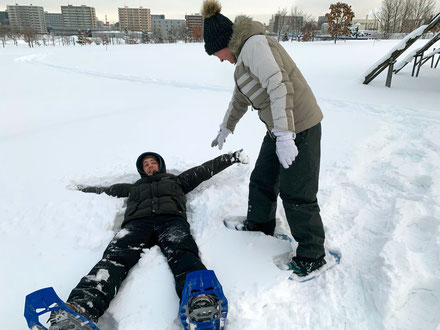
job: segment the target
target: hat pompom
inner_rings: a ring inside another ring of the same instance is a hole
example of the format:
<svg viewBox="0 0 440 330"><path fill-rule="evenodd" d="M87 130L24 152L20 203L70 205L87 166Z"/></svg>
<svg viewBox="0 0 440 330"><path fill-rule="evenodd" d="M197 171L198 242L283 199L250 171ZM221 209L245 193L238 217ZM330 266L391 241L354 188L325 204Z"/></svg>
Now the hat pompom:
<svg viewBox="0 0 440 330"><path fill-rule="evenodd" d="M206 19L211 17L219 13L220 13L222 7L221 7L220 3L216 0L205 0L202 7L201 12L202 16Z"/></svg>

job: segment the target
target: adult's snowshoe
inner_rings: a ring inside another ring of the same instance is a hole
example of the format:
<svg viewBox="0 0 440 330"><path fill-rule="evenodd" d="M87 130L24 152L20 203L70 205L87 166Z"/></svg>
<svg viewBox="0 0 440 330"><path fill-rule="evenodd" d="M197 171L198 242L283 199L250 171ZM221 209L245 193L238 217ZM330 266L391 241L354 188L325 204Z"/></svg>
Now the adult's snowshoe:
<svg viewBox="0 0 440 330"><path fill-rule="evenodd" d="M49 321L51 323L50 330L99 330L99 328L91 321L67 306L57 295L52 287L48 287L34 292L26 296L24 315L27 321L28 327L33 330L42 330L47 328L43 326L39 320L40 316L47 313L51 313Z"/></svg>
<svg viewBox="0 0 440 330"><path fill-rule="evenodd" d="M221 285L212 270L204 270L202 271L197 271L187 274L185 285L182 293L182 297L179 312L182 324L185 330L190 329L206 329L219 330L224 329L228 310L228 303L226 298L223 293Z"/></svg>
<svg viewBox="0 0 440 330"><path fill-rule="evenodd" d="M247 220L246 216L231 216L224 219L223 222L226 228L237 230L240 231L244 231L261 232L265 234L270 236L274 236L274 232L276 224L277 219L263 223L259 223Z"/></svg>

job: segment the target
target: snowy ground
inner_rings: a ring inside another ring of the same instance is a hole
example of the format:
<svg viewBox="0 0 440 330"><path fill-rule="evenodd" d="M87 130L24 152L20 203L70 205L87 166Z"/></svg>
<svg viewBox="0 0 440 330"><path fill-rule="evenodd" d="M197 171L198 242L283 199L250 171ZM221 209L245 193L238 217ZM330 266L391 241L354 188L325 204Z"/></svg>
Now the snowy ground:
<svg viewBox="0 0 440 330"><path fill-rule="evenodd" d="M398 41L355 41L349 42L284 43L286 47L308 80L324 112L322 148L322 166L319 198L329 247L340 250L343 256L342 263L315 280L302 284L286 280L289 274L273 266L272 256L288 251L288 243L255 233L234 232L223 228L222 219L229 214L244 215L246 210L247 183L265 131L255 112L249 111L225 145L226 152L244 147L251 159L251 164L231 167L201 186L188 196L189 220L203 260L208 268L214 269L229 301L228 329L439 329L440 313L440 68L432 69L425 63L418 78L411 77L409 65L393 78L392 89L385 88L385 72L367 86L361 83L367 69ZM25 294L52 285L63 299L98 260L113 235L124 212L124 201L105 195L86 194L64 188L72 182L95 185L134 181L137 177L134 163L139 153L147 150L162 153L171 172L180 172L214 157L221 152L210 147L231 96L233 66L206 55L201 44L174 44L104 47L43 47L31 49L9 45L0 51L0 238L0 322L2 329L26 329L26 322L22 316ZM180 329L177 313L178 301L169 269L159 249L155 247L145 251L100 323L102 329ZM286 231L285 217L280 203L280 231ZM413 47L419 47L426 41L418 41Z"/></svg>

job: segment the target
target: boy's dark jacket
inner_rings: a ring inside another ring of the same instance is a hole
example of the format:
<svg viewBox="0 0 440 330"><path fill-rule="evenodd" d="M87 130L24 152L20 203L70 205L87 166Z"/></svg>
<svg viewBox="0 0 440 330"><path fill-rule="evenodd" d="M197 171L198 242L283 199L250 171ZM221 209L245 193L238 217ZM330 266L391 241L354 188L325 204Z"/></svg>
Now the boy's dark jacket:
<svg viewBox="0 0 440 330"><path fill-rule="evenodd" d="M186 194L196 188L199 184L225 169L237 161L233 154L225 154L185 171L177 176L166 172L166 167L164 159L158 154L150 152L146 152L139 156L136 164L141 179L132 184L124 183L115 184L108 187L90 187L80 188L84 192L101 193L103 192L109 195L119 197L128 197L126 210L122 227L128 222L135 219L155 216L160 215L179 215L186 218ZM143 171L142 160L147 155L151 155L155 156L159 163L159 172L149 176Z"/></svg>

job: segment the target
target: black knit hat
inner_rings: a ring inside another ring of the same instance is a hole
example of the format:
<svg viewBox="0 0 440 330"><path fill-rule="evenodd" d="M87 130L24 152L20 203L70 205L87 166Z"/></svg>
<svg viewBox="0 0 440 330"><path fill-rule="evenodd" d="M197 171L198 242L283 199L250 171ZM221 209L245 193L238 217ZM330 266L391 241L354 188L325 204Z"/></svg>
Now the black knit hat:
<svg viewBox="0 0 440 330"><path fill-rule="evenodd" d="M203 4L201 12L204 19L204 33L205 49L208 54L212 55L222 49L227 47L232 35L232 29L233 23L226 17L220 13L221 9L220 3L216 0L205 0Z"/></svg>

